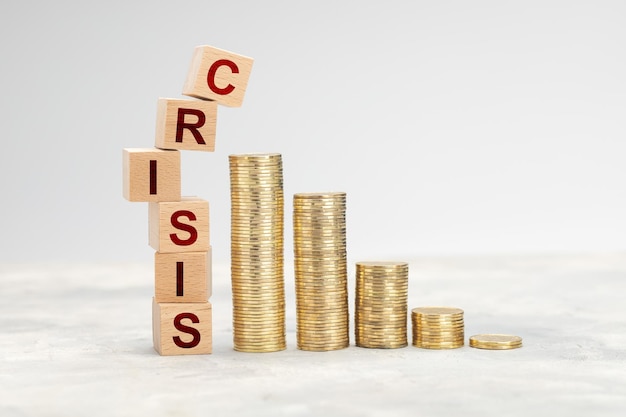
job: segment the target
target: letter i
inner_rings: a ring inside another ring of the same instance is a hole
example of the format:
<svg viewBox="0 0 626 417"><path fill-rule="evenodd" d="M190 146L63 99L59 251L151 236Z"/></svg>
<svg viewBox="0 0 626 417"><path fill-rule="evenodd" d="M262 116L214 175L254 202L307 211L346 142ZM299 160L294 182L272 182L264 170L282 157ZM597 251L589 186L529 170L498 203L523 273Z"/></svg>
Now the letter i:
<svg viewBox="0 0 626 417"><path fill-rule="evenodd" d="M176 265L176 295L180 297L184 295L183 291L184 271L184 263L182 262L177 262Z"/></svg>
<svg viewBox="0 0 626 417"><path fill-rule="evenodd" d="M150 194L152 195L156 195L157 193L157 161L155 160L150 160L149 176L150 180L149 179Z"/></svg>

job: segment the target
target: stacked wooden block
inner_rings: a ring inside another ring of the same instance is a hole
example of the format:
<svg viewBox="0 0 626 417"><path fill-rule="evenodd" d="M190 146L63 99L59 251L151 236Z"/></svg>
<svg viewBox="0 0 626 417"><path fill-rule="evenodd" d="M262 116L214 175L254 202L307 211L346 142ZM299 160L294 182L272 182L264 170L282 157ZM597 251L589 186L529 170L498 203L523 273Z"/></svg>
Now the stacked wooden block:
<svg viewBox="0 0 626 417"><path fill-rule="evenodd" d="M180 150L214 151L217 111L218 104L234 107L241 107L253 61L249 58L209 46L198 46L195 51L183 90L183 95L197 98L192 100L163 98L158 99L155 148L128 148L123 150L123 196L131 202L149 202L149 245L156 250L154 261L155 293L153 300L153 336L155 350L162 355L207 354L212 352L212 309L209 300L211 293L211 249L209 237L209 202L196 197L181 197Z"/></svg>

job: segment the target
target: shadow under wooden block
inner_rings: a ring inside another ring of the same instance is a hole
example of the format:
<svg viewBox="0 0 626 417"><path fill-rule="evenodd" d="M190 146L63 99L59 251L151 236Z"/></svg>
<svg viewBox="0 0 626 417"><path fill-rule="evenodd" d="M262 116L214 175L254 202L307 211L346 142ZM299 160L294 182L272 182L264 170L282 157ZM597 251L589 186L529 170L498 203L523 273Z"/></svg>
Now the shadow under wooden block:
<svg viewBox="0 0 626 417"><path fill-rule="evenodd" d="M166 149L191 150L213 152L215 148L215 143L217 112L217 103L213 101L159 98L157 106L157 113L155 147Z"/></svg>
<svg viewBox="0 0 626 417"><path fill-rule="evenodd" d="M176 151L151 148L124 148L123 153L123 195L128 201L136 202L180 201L181 197L181 173L180 153Z"/></svg>
<svg viewBox="0 0 626 417"><path fill-rule="evenodd" d="M212 354L212 307L209 302L195 303L157 303L153 298L153 340L155 350L161 355Z"/></svg>
<svg viewBox="0 0 626 417"><path fill-rule="evenodd" d="M168 302L205 302L211 297L212 274L211 249L207 252L155 253L155 301L159 303Z"/></svg>
<svg viewBox="0 0 626 417"><path fill-rule="evenodd" d="M214 100L220 104L232 107L240 107L243 101L253 62L252 58L247 57L209 46L196 46L186 81L183 88L183 95L204 99Z"/></svg>
<svg viewBox="0 0 626 417"><path fill-rule="evenodd" d="M182 197L180 202L157 202L149 204L149 245L158 252L166 253L181 252L207 252L210 246L209 241L209 205L208 201L195 197Z"/></svg>

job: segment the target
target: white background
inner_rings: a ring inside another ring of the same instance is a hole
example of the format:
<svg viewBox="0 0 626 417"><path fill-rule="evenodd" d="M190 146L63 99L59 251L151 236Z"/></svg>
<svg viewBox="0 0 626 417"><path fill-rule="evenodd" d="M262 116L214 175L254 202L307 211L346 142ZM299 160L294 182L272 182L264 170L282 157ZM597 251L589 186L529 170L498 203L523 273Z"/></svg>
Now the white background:
<svg viewBox="0 0 626 417"><path fill-rule="evenodd" d="M339 190L348 192L348 251L353 258L398 258L411 255L625 250L626 246L626 164L626 2L620 1L421 1L263 2L209 1L162 2L4 1L0 15L0 123L1 261L151 261L153 250L147 246L147 205L122 199L121 174L122 147L153 147L157 97L180 97L194 46L207 44L256 58L242 108L219 108L216 153L183 153L182 193L207 198L211 205L211 236L216 261L229 257L229 153L278 152L284 154L286 255L291 253L291 196L296 192Z"/></svg>

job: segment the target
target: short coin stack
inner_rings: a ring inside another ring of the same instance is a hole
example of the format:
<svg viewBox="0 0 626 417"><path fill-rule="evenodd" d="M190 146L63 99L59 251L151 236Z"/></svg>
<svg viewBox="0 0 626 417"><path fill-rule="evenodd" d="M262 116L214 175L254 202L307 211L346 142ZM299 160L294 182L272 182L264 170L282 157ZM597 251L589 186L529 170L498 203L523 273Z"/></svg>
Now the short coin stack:
<svg viewBox="0 0 626 417"><path fill-rule="evenodd" d="M342 192L302 193L294 195L293 206L294 240L295 281L297 316L297 345L299 349L313 351L325 351L341 349L349 346L349 319L347 281L346 223L346 194Z"/></svg>
<svg viewBox="0 0 626 417"><path fill-rule="evenodd" d="M286 349L283 241L284 204L282 162L281 154L244 154L229 156L231 189L231 273L233 297L233 315L234 349L243 352L272 352Z"/></svg>
<svg viewBox="0 0 626 417"><path fill-rule="evenodd" d="M407 346L407 308L408 286L408 264L404 262L358 262L356 266L355 333L357 346L369 348L399 348Z"/></svg>
<svg viewBox="0 0 626 417"><path fill-rule="evenodd" d="M464 325L463 310L458 308L446 307L419 307L412 310L413 345L420 348L433 349L453 349L462 347L464 344Z"/></svg>
<svg viewBox="0 0 626 417"><path fill-rule="evenodd" d="M470 347L491 350L505 350L514 349L522 347L522 338L518 336L498 334L478 334L470 337L469 341Z"/></svg>

